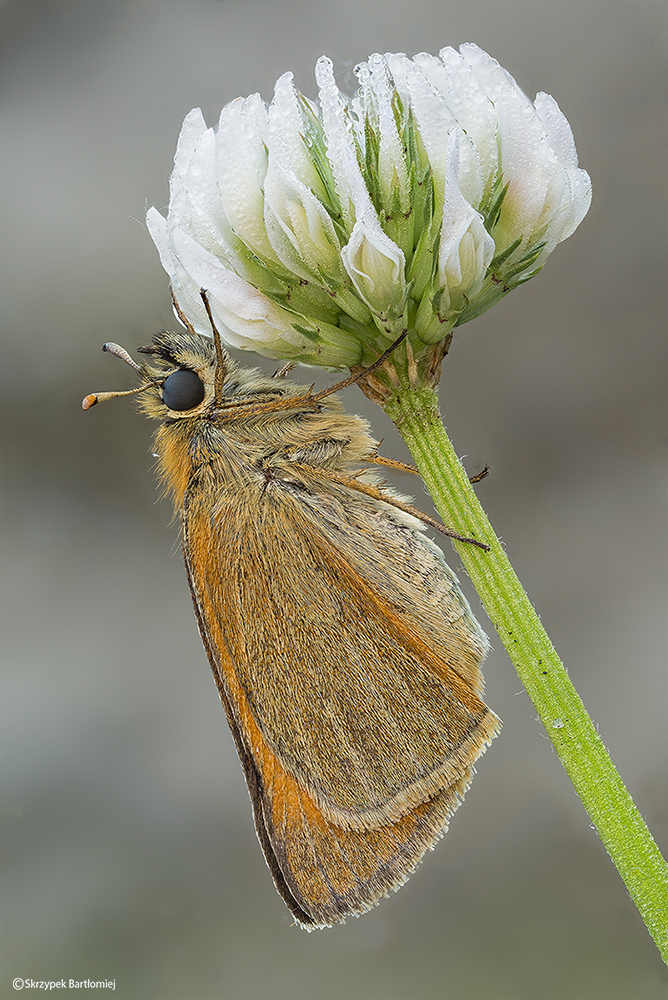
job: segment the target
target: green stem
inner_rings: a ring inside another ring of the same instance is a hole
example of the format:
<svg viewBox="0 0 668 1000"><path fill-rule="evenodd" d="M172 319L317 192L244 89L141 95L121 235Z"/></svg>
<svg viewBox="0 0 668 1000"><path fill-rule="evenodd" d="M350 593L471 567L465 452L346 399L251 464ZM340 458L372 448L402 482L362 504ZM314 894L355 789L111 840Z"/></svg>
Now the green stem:
<svg viewBox="0 0 668 1000"><path fill-rule="evenodd" d="M542 721L560 759L662 955L668 965L668 867L622 781L487 518L448 437L440 417L436 393L429 389L401 389L383 407L397 426L410 451L445 524L464 535L474 537L490 545L489 553L467 543L453 543Z"/></svg>

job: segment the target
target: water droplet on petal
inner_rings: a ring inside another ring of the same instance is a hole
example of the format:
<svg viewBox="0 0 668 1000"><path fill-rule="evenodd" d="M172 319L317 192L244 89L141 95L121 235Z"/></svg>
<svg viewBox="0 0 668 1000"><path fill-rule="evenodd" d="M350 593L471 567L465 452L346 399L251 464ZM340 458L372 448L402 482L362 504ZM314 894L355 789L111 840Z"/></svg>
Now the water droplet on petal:
<svg viewBox="0 0 668 1000"><path fill-rule="evenodd" d="M362 85L368 82L372 74L368 64L369 63L363 62L354 67L353 71L359 82Z"/></svg>

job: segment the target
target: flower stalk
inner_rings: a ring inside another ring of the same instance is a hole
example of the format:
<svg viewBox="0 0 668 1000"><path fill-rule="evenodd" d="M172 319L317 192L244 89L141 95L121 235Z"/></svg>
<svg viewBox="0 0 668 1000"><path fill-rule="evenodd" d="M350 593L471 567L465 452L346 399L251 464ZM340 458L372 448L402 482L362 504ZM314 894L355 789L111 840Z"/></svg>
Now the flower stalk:
<svg viewBox="0 0 668 1000"><path fill-rule="evenodd" d="M458 532L489 544L489 553L467 543L453 543L557 753L607 850L664 959L668 965L668 867L612 761L541 622L494 531L457 456L440 417L435 390L403 388L384 402L384 408L402 435L444 522Z"/></svg>

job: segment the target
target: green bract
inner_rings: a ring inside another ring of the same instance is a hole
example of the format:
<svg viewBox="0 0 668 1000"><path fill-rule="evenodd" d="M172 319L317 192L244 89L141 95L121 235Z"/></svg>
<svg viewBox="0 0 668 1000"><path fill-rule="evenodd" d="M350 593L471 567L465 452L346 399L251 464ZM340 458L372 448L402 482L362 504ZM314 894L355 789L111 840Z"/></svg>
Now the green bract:
<svg viewBox="0 0 668 1000"><path fill-rule="evenodd" d="M167 220L152 207L147 222L181 309L200 333L212 332L198 290L206 288L216 323L228 344L270 356L339 369L370 361L406 328L416 357L445 338L452 328L482 313L509 291L537 273L554 246L573 232L590 207L591 187L587 173L579 168L571 128L552 97L540 93L533 104L499 64L473 43L432 55L375 54L356 69L360 89L351 101L337 90L331 62L323 56L315 67L320 103L311 103L296 90L290 73L279 78L269 107L256 95L234 101L223 109L217 129L208 129L198 108L185 118L176 153Z"/></svg>

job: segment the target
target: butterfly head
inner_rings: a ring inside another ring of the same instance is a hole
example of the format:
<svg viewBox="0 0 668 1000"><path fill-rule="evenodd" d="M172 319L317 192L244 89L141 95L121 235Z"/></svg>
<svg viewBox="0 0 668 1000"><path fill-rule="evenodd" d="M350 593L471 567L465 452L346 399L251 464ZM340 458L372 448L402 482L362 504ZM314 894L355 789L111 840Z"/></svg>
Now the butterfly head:
<svg viewBox="0 0 668 1000"><path fill-rule="evenodd" d="M174 333L163 331L156 334L149 346L139 348L137 352L149 356L150 361L138 365L124 349L113 343L102 345L104 350L122 359L136 371L140 379L140 385L131 390L94 393L87 396L82 405L86 410L99 402L122 395L138 394L140 407L149 417L164 422L172 422L185 418L200 417L216 404L217 385L225 385L235 367L229 355L223 351L218 354L211 340L192 332Z"/></svg>

